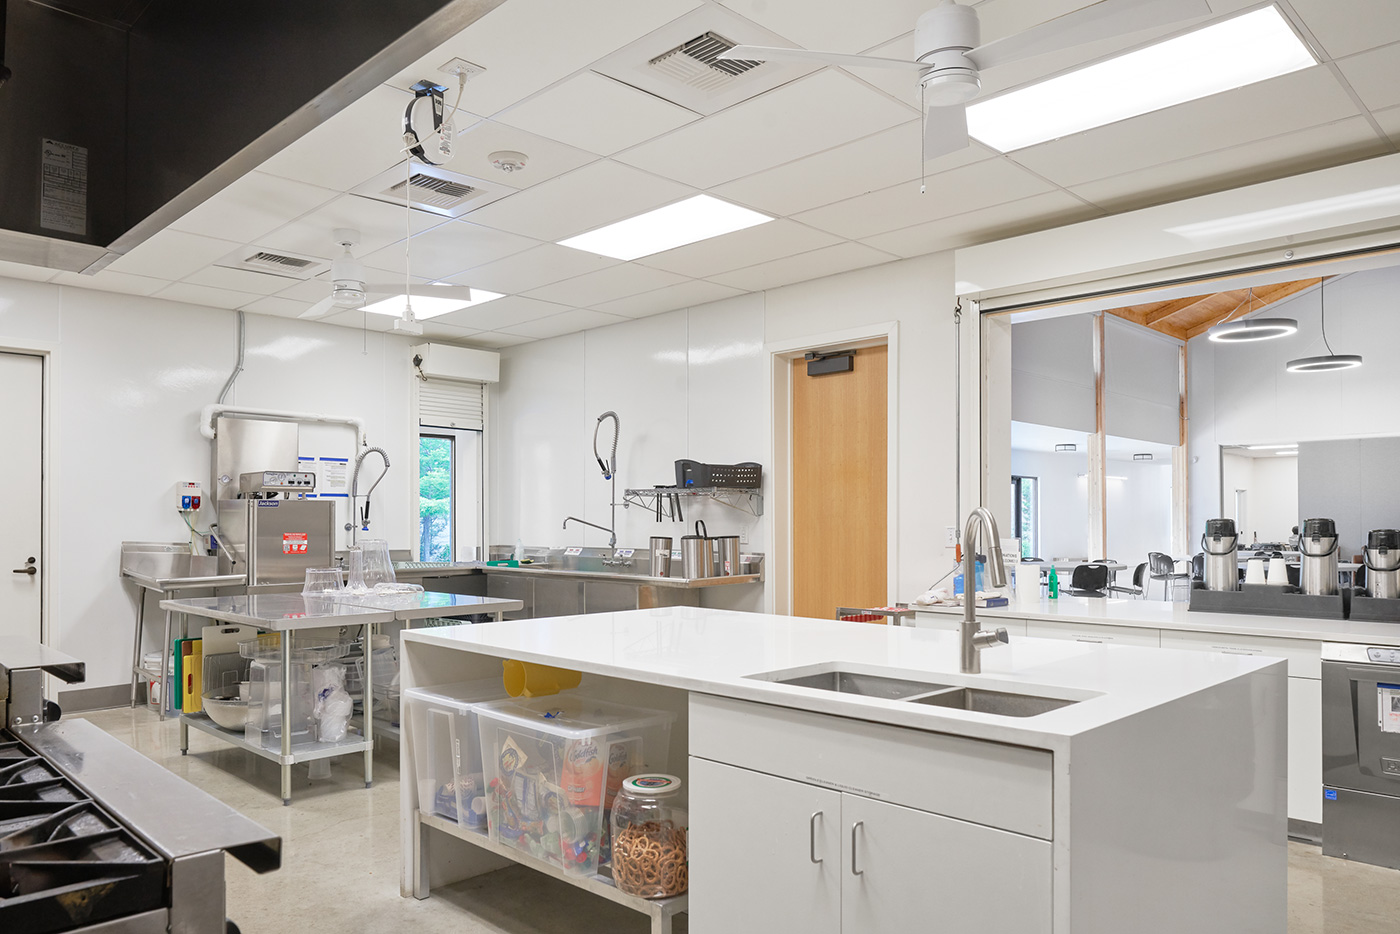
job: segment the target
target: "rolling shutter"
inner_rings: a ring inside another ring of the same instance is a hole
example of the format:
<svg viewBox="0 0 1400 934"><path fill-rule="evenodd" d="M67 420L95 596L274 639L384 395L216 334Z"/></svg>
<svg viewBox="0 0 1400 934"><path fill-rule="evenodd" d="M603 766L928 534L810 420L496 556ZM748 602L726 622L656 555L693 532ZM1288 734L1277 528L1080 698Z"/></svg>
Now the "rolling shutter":
<svg viewBox="0 0 1400 934"><path fill-rule="evenodd" d="M471 381L438 379L419 382L419 425L432 427L477 430L484 430L484 420L485 384Z"/></svg>

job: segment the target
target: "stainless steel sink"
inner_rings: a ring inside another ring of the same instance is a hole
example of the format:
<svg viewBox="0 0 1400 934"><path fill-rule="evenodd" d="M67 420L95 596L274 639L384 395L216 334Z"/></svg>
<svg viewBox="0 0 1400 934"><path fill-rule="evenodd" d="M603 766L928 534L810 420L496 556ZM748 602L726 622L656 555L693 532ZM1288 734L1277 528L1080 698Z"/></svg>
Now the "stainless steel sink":
<svg viewBox="0 0 1400 934"><path fill-rule="evenodd" d="M972 688L956 688L919 697L908 698L910 703L951 708L1010 717L1030 717L1045 713L1078 702L1073 700Z"/></svg>
<svg viewBox="0 0 1400 934"><path fill-rule="evenodd" d="M841 670L832 670L802 676L774 679L774 683L887 699L901 699L947 688L947 685L901 679Z"/></svg>

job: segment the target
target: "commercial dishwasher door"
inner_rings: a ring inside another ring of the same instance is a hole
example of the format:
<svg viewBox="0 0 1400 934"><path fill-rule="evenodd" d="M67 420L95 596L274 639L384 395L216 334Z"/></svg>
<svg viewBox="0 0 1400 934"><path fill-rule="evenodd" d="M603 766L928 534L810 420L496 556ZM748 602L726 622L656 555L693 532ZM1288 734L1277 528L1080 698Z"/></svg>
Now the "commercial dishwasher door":
<svg viewBox="0 0 1400 934"><path fill-rule="evenodd" d="M1322 681L1323 773L1323 853L1400 870L1400 647L1328 644L1323 647Z"/></svg>

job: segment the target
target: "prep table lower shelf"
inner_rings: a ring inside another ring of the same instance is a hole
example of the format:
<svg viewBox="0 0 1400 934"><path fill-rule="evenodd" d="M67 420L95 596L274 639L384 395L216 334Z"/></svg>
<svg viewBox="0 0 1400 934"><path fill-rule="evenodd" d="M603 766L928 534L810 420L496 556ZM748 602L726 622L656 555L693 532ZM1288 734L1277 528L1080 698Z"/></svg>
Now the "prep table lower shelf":
<svg viewBox="0 0 1400 934"><path fill-rule="evenodd" d="M669 898L648 899L626 894L617 888L610 876L603 874L584 876L568 873L555 864L532 856L518 849L493 842L486 836L464 828L449 819L416 811L415 816L420 828L413 838L421 846L422 828L429 828L443 832L516 863L533 869L650 917L652 934L671 934L673 916L688 911L688 893ZM421 891L415 891L415 896L425 898L429 894L425 888Z"/></svg>
<svg viewBox="0 0 1400 934"><path fill-rule="evenodd" d="M372 744L360 734L348 734L346 739L337 742L321 741L293 744L291 756L283 757L279 749L269 749L261 744L248 741L243 733L224 729L203 713L181 714L180 723L215 737L226 743L239 747L281 765L289 765L348 754L364 752L372 748Z"/></svg>

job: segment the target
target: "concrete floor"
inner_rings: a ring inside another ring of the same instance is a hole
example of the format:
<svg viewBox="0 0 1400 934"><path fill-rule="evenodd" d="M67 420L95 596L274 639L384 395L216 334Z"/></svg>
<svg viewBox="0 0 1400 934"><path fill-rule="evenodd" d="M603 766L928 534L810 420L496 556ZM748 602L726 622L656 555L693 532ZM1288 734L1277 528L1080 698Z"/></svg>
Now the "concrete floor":
<svg viewBox="0 0 1400 934"><path fill-rule="evenodd" d="M86 718L283 837L283 868L259 877L230 857L227 872L228 913L246 934L283 934L294 931L373 931L412 930L419 934L553 934L570 931L647 934L650 923L646 917L519 866L438 890L424 901L399 897L398 747L389 741L376 753L374 788L364 790L362 756L333 759L331 779L310 783L305 765L293 768L293 806L283 807L278 796L278 772L272 763L191 730L190 755L180 756L177 723L161 722L146 709L118 709L85 714ZM1289 934L1370 934L1400 930L1400 872L1324 857L1316 847L1290 842L1289 867ZM687 931L684 915L675 924L677 934Z"/></svg>

